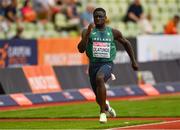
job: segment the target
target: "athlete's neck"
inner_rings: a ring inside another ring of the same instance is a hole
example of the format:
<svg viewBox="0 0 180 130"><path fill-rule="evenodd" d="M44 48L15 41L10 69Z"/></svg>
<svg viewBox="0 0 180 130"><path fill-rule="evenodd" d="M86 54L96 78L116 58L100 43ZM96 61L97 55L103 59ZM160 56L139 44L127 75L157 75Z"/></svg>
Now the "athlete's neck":
<svg viewBox="0 0 180 130"><path fill-rule="evenodd" d="M100 25L96 25L96 29L98 29L100 31L104 31L105 29L105 25L101 25L100 27Z"/></svg>

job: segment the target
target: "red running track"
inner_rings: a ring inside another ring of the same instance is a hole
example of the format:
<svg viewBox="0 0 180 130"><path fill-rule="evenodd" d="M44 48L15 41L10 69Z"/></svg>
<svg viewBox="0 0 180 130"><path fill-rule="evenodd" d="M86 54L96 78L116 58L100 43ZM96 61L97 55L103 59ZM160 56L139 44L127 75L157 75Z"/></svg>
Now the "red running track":
<svg viewBox="0 0 180 130"><path fill-rule="evenodd" d="M157 130L169 130L176 129L180 130L180 120L176 120L172 121L166 121L158 123L144 124L143 125L129 126L117 128L111 129L112 130L145 130L149 129L148 130L152 129Z"/></svg>

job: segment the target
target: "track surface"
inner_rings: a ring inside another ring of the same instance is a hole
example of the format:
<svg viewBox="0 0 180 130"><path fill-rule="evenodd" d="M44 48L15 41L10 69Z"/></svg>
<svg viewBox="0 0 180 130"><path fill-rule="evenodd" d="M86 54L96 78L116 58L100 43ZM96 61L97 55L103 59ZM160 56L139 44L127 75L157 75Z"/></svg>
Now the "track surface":
<svg viewBox="0 0 180 130"><path fill-rule="evenodd" d="M139 130L145 130L149 129L148 130L152 129L157 130L166 130L164 129L168 130L177 129L179 130L180 128L180 120L176 120L172 121L165 121L158 123L145 124L143 125L130 126L118 128L114 128L110 130L136 130L134 129Z"/></svg>
<svg viewBox="0 0 180 130"><path fill-rule="evenodd" d="M144 118L139 118L135 117L137 118L111 118L108 120L126 120L124 121L133 120L147 120L145 121L149 120L156 121L154 120L163 121L159 123L156 123L146 124L142 125L130 126L116 128L110 129L113 130L117 130L138 129L138 130L149 129L180 129L180 117L178 118L166 118L160 117L152 118L154 117ZM17 122L40 121L70 121L74 120L75 121L96 120L98 121L98 118L0 118L0 122L12 122L16 121Z"/></svg>
<svg viewBox="0 0 180 130"><path fill-rule="evenodd" d="M126 120L124 121L133 120L154 120L161 121L160 123L142 124L144 125L129 126L117 128L110 129L113 130L125 130L129 129L136 130L134 129L138 130L157 129L155 130L164 129L178 129L180 130L180 117L175 118L173 117L163 118L165 117L149 117L145 118L139 117L132 117L130 118L123 117L119 118L111 118L107 120ZM17 121L21 122L28 121L69 121L76 120L80 121L89 120L100 120L97 118L0 118L0 122L12 122ZM61 105L77 103L83 103L87 101L75 101L77 102L65 103L55 103L51 104L37 105L33 106L19 107L8 107L0 108L0 111L3 111L23 109L38 107L43 107L55 105ZM119 100L144 100L152 98L156 98L154 97L137 97L133 98L126 98L116 99Z"/></svg>
<svg viewBox="0 0 180 130"><path fill-rule="evenodd" d="M89 121L96 120L98 121L99 118L0 118L0 122L15 121L17 122L17 121L21 122L22 121L66 121L70 120L68 121L84 120L88 121L89 119ZM171 118L167 117L169 118L157 117L146 117L148 118L140 117L131 117L133 118L123 117L121 118L119 117L115 118L110 118L107 120L151 120L166 121L175 121L179 120L180 122L180 117L178 118L173 118L173 117Z"/></svg>

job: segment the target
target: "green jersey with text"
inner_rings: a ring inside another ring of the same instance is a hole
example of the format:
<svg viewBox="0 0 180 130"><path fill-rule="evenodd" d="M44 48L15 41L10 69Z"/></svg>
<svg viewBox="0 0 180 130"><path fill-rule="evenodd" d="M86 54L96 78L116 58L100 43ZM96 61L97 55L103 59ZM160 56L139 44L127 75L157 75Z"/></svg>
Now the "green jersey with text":
<svg viewBox="0 0 180 130"><path fill-rule="evenodd" d="M112 31L113 30L109 27L104 27L106 28L102 31L95 28L92 31L89 38L89 42L86 49L87 56L89 57L90 62L108 62L113 61L116 55L116 47Z"/></svg>

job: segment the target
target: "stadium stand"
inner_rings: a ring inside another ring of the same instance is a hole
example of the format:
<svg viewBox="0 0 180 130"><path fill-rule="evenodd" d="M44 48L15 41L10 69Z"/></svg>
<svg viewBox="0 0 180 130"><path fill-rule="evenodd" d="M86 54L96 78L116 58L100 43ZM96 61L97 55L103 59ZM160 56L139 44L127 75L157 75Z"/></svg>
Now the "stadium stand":
<svg viewBox="0 0 180 130"><path fill-rule="evenodd" d="M54 22L52 21L37 21L36 23L32 23L24 22L22 20L21 8L23 7L23 3L22 0L11 0L17 2L16 11L17 22L10 22L8 21L9 26L7 27L8 29L6 33L2 28L4 27L1 27L1 32L0 37L1 39L10 38L15 34L16 26L17 23L20 23L24 28L23 37L26 38L51 37L63 37L71 35L72 36L78 36L79 34L80 27L79 25L79 29L74 30L69 29L70 24L67 20L64 12L66 11L66 4L65 6L63 0L54 0L57 2L62 2L62 4L59 10L56 14ZM134 37L140 34L141 34L141 30L139 29L139 25L130 23L126 24L122 22L122 18L123 18L127 10L128 6L132 1L133 0L111 0L111 2L108 1L110 0L91 0L87 1L79 0L75 0L77 4L77 8L79 13L82 13L85 9L86 5L90 2L102 7L106 9L110 20L110 26L120 29L124 34L127 37ZM141 0L141 1L144 11L145 14L151 13L152 17L153 32L157 34L158 32L158 34L163 32L164 26L167 22L171 18L180 11L180 1L178 0ZM34 0L30 0L31 4ZM1 24L3 20L0 20ZM55 3L55 7L56 5L58 3ZM3 17L3 15L0 16Z"/></svg>

